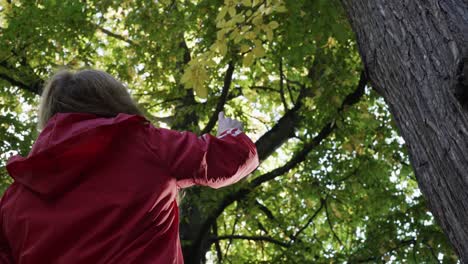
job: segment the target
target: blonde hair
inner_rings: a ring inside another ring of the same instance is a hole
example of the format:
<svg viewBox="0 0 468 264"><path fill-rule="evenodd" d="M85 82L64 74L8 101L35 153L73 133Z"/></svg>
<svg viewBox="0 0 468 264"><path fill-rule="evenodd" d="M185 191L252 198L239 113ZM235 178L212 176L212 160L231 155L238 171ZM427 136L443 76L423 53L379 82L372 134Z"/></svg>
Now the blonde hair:
<svg viewBox="0 0 468 264"><path fill-rule="evenodd" d="M120 113L142 115L142 114L128 92L126 87L119 81L109 74L103 71L90 69L85 69L74 72L67 70L62 70L53 75L47 83L42 93L40 103L38 114L38 129L42 130L53 115L57 113L67 113L74 112L89 113L105 117L113 117Z"/></svg>

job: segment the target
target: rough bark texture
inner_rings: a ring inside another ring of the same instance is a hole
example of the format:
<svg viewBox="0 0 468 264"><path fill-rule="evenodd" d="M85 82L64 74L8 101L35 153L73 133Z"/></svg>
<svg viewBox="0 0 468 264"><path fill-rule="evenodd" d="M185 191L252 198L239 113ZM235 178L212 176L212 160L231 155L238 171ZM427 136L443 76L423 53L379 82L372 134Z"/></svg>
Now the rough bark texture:
<svg viewBox="0 0 468 264"><path fill-rule="evenodd" d="M385 99L400 131L407 144L412 164L421 190L427 201L431 210L460 257L463 264L468 262L468 110L462 108L467 92L466 79L463 75L467 68L463 64L468 56L468 2L464 0L342 0L352 26L356 34L360 52L368 75L373 86Z"/></svg>

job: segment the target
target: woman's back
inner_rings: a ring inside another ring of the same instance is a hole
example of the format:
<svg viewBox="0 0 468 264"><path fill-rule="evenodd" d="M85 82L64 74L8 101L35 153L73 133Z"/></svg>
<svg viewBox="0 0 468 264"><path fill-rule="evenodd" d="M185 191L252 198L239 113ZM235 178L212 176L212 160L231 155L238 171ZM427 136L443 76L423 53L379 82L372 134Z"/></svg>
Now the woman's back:
<svg viewBox="0 0 468 264"><path fill-rule="evenodd" d="M89 114L56 114L46 126L26 158L16 156L9 161L7 169L15 182L4 195L0 209L3 217L4 242L10 249L4 249L4 255L14 259L14 263L183 263L178 230L178 210L175 197L179 188L196 184L218 187L233 183L251 172L259 164L254 145L242 132L228 133L219 138L208 135L198 138L194 134L155 128L141 116L121 114L114 118L104 118ZM217 162L213 158L220 159L224 154L225 158Z"/></svg>
<svg viewBox="0 0 468 264"><path fill-rule="evenodd" d="M16 182L10 187L2 201L3 229L17 263L166 263L170 259L177 263L182 262L180 252L177 248L178 226L178 212L175 200L177 189L176 180L170 177L151 152L147 144L148 126L144 124L144 119L138 116L120 115L116 118L109 119L101 118L86 114L58 114L41 135L28 158L24 159L10 160L9 170Z"/></svg>

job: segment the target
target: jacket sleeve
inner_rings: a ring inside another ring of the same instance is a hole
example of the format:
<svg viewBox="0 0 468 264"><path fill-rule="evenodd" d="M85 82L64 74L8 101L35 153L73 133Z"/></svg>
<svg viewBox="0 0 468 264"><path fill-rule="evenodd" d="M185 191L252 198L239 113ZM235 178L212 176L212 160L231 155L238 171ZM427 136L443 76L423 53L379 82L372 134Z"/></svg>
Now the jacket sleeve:
<svg viewBox="0 0 468 264"><path fill-rule="evenodd" d="M152 140L155 151L164 164L168 169L170 174L177 179L177 183L179 187L184 188L194 185L199 185L208 186L214 188L220 188L235 183L255 170L259 164L257 152L255 145L245 133L237 129L231 129L224 132L218 137L206 134L200 137L193 133L185 131L181 132L160 128L151 127L150 131Z"/></svg>

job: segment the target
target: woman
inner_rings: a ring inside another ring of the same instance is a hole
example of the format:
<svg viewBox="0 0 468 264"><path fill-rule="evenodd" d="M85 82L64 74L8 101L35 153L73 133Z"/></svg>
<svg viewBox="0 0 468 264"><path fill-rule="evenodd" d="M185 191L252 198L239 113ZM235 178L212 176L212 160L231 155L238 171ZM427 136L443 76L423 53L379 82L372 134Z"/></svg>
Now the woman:
<svg viewBox="0 0 468 264"><path fill-rule="evenodd" d="M38 125L41 132L28 157L14 156L7 162L7 169L14 182L3 195L0 205L1 220L0 245L0 263L183 263L178 228L178 210L176 198L179 189L195 185L201 185L217 188L232 184L251 173L259 164L255 144L241 131L241 122L226 118L220 112L218 138L208 134L199 137L189 132L180 132L154 127L140 113L124 85L105 72L94 70L83 70L77 72L63 71L53 76L44 89L40 104Z"/></svg>

